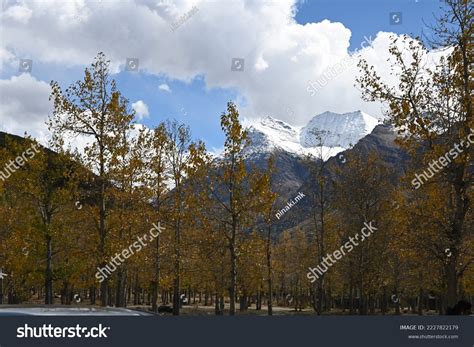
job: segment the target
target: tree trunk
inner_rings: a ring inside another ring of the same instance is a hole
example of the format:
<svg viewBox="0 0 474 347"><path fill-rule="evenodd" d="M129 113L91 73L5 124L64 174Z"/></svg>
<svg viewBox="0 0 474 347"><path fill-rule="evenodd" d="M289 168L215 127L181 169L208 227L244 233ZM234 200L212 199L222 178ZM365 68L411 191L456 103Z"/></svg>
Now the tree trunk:
<svg viewBox="0 0 474 347"><path fill-rule="evenodd" d="M257 293L256 304L256 310L261 310L262 304L262 291L259 289Z"/></svg>
<svg viewBox="0 0 474 347"><path fill-rule="evenodd" d="M387 301L386 288L384 285L383 290L383 292L381 306L381 311L382 315L385 315L387 312Z"/></svg>
<svg viewBox="0 0 474 347"><path fill-rule="evenodd" d="M242 312L247 310L248 308L247 297L245 291L244 292L240 297L240 306L239 310Z"/></svg>
<svg viewBox="0 0 474 347"><path fill-rule="evenodd" d="M267 287L268 293L268 314L270 317L273 313L273 288L272 275L273 275L271 259L271 226L269 225L268 227L266 244L267 272L268 279L267 281L268 289Z"/></svg>
<svg viewBox="0 0 474 347"><path fill-rule="evenodd" d="M323 310L323 290L324 278L324 274L318 278L317 283L316 291L317 295L317 304L316 302L317 314L318 316L322 314Z"/></svg>
<svg viewBox="0 0 474 347"><path fill-rule="evenodd" d="M219 306L221 314L222 315L224 315L225 305L225 300L223 295L221 295L220 298L220 302Z"/></svg>
<svg viewBox="0 0 474 347"><path fill-rule="evenodd" d="M106 206L105 189L106 185L105 174L105 161L104 157L105 150L101 144L99 158L100 164L99 176L100 182L99 207L99 250L100 267L104 268L107 264L105 260L106 254ZM109 302L109 296L108 284L109 278L107 277L101 282L100 286L101 306L107 306Z"/></svg>
<svg viewBox="0 0 474 347"><path fill-rule="evenodd" d="M180 269L179 250L179 246L177 246L175 250L176 260L175 259L174 270L173 292L173 315L177 316L180 312ZM179 238L179 231L177 231L176 236L176 238Z"/></svg>
<svg viewBox="0 0 474 347"><path fill-rule="evenodd" d="M224 297L216 292L215 297L215 314L218 315L223 315L224 313Z"/></svg>
<svg viewBox="0 0 474 347"><path fill-rule="evenodd" d="M421 286L419 290L418 301L418 315L423 315L423 298L424 294L423 289Z"/></svg>
<svg viewBox="0 0 474 347"><path fill-rule="evenodd" d="M3 304L3 278L0 278L0 304ZM0 269L1 272L3 270L1 269Z"/></svg>
<svg viewBox="0 0 474 347"><path fill-rule="evenodd" d="M94 286L92 287L90 287L89 290L90 303L91 305L95 305L96 301L96 287Z"/></svg>
<svg viewBox="0 0 474 347"><path fill-rule="evenodd" d="M454 259L450 259L450 262L446 265L445 269L446 283L447 284L446 289L445 302L444 300L445 306L452 308L457 302L457 293L458 281L456 268L456 264ZM452 258L455 258L454 253Z"/></svg>
<svg viewBox="0 0 474 347"><path fill-rule="evenodd" d="M395 296L397 299L397 301L395 303L396 307L395 305L395 313L396 315L400 315L401 311L400 310L400 298L398 296L398 288L399 287L395 288Z"/></svg>
<svg viewBox="0 0 474 347"><path fill-rule="evenodd" d="M100 287L100 292L101 306L107 306L109 300L108 299L108 284L109 278L107 277L101 282ZM100 231L100 242L99 249L100 259L105 259L105 232ZM107 264L105 260L100 261L100 268L104 268ZM100 220L101 218L100 224L104 223L105 224L101 216ZM102 212L101 210L101 214L102 216ZM102 225L100 228L102 229Z"/></svg>
<svg viewBox="0 0 474 347"><path fill-rule="evenodd" d="M48 232L48 228L49 227L45 226L46 232L46 258L45 281L45 305L54 304L53 291L53 285L52 262L52 239Z"/></svg>
<svg viewBox="0 0 474 347"><path fill-rule="evenodd" d="M153 312L157 312L158 304L159 283L160 275L160 256L159 252L160 248L160 235L158 235L155 240L155 248L156 252L155 259L155 266L154 277L152 281L152 300L151 304Z"/></svg>
<svg viewBox="0 0 474 347"><path fill-rule="evenodd" d="M231 281L229 293L230 297L230 308L229 315L235 315L235 303L237 275L237 258L235 250L235 244L236 226L233 222L233 228L231 241L229 246L230 250L231 264Z"/></svg>
<svg viewBox="0 0 474 347"><path fill-rule="evenodd" d="M349 314L352 315L354 314L354 289L352 280L352 278L350 282L349 293Z"/></svg>
<svg viewBox="0 0 474 347"><path fill-rule="evenodd" d="M133 303L134 305L138 305L139 303L139 289L138 278L138 274L135 275L134 285L134 289L133 293L134 295Z"/></svg>
<svg viewBox="0 0 474 347"><path fill-rule="evenodd" d="M126 269L123 268L123 264L118 268L117 275L116 291L115 296L115 306L118 307L125 307L126 305L126 290L125 292L126 284Z"/></svg>
<svg viewBox="0 0 474 347"><path fill-rule="evenodd" d="M71 303L71 294L70 285L68 281L64 281L63 283L63 287L61 293L61 304L66 305L70 305Z"/></svg>
<svg viewBox="0 0 474 347"><path fill-rule="evenodd" d="M173 315L177 317L180 313L181 302L180 301L180 270L180 249L181 227L180 215L181 213L181 200L177 203L179 203L178 214L175 231L175 256L174 269L173 292ZM181 192L179 189L178 193L178 199L181 199Z"/></svg>

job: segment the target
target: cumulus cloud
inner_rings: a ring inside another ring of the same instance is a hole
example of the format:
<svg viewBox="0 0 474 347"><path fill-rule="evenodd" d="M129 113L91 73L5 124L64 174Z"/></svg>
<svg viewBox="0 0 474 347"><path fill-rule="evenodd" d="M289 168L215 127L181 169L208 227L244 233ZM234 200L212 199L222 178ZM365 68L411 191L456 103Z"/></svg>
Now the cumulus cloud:
<svg viewBox="0 0 474 347"><path fill-rule="evenodd" d="M3 13L1 18L5 20L8 19L19 22L19 23L24 24L28 23L32 15L32 10L25 5L24 4L22 5L14 5L10 7L8 7Z"/></svg>
<svg viewBox="0 0 474 347"><path fill-rule="evenodd" d="M331 22L327 20L317 23L298 24L295 20L296 0L260 1L249 0L216 2L205 0L154 1L150 0L92 1L77 1L26 2L20 9L7 8L3 18L0 57L12 58L6 52L14 52L43 63L54 63L67 66L87 66L98 52L103 51L112 62L115 72L123 66L127 57L138 57L141 71L187 82L198 76L203 76L207 88L232 88L237 90L242 98L241 113L245 118L254 119L269 115L296 125L303 125L316 114L329 110L342 113L360 109L376 117L381 116L381 105L364 103L359 92L353 85L358 72L356 59L348 59L350 63L313 96L307 90L308 82L315 81L337 62L350 58L349 45L351 31L341 23ZM373 40L372 45L361 49L357 54L376 64L384 77L390 77L386 61L390 34L381 32ZM199 9L172 33L169 27L194 7ZM245 59L245 71L231 71L232 58ZM142 101L135 104L138 117L146 117L148 110ZM160 85L159 90L168 90Z"/></svg>
<svg viewBox="0 0 474 347"><path fill-rule="evenodd" d="M148 106L141 100L136 101L138 102L132 103L132 107L136 114L139 120L141 120L144 118L149 116L149 113Z"/></svg>
<svg viewBox="0 0 474 347"><path fill-rule="evenodd" d="M49 115L52 111L52 104L49 100L50 88L47 83L38 80L28 74L22 74L6 80L0 80L0 130L6 132L22 136L27 129L29 134L38 139L41 143L45 144L49 138L49 132L45 123Z"/></svg>
<svg viewBox="0 0 474 347"><path fill-rule="evenodd" d="M166 84L160 84L158 88L163 91L170 92L171 94L171 90L170 87Z"/></svg>
<svg viewBox="0 0 474 347"><path fill-rule="evenodd" d="M0 71L4 70L6 66L11 66L14 64L15 60L15 55L11 52L1 47L0 48Z"/></svg>

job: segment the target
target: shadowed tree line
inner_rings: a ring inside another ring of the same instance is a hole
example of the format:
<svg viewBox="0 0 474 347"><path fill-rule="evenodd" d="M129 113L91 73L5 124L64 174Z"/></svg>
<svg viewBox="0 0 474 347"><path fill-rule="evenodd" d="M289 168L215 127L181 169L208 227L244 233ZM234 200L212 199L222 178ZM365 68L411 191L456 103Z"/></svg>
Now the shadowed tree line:
<svg viewBox="0 0 474 347"><path fill-rule="evenodd" d="M322 155L307 158L311 215L305 222L278 234L275 230L278 190L273 178L280 172L271 153L263 166L253 165L245 150L251 145L236 106L230 101L219 119L226 140L221 158L212 157L201 141L194 142L188 127L175 121L162 122L151 130L134 123L134 112L111 78L108 59L100 52L81 79L64 90L57 82L51 82L54 110L47 123L53 136L47 150L30 137L23 139L6 135L0 137L0 168L11 167L10 174L0 177L0 266L8 276L3 279L0 303L40 302L70 304L78 303L123 306L148 305L152 311L170 303L174 315L179 315L184 304L212 305L216 315L265 308L270 316L277 305L318 314L366 314L455 312L460 298L472 302L473 284L472 254L474 222L472 207L473 147L466 139L474 128L472 116L472 4L462 0L448 0L445 14L432 29L433 37L426 43L406 37L393 40L390 50L396 86L387 84L368 61L360 61L361 76L358 81L368 101L381 101L387 105L387 122L399 132L397 143L411 158L402 177L393 173L377 152L366 155L348 150L344 164L334 169L336 173L329 177L322 153L324 134L314 133ZM308 269L316 266L355 235L370 221L375 221L377 231L332 265L312 284L308 278ZM95 274L151 229L154 223L165 227L164 231L123 262L101 283ZM460 153L440 171L415 190L412 179L432 162L457 147ZM426 67L428 47L450 47L435 67ZM20 164L17 159L33 147L40 149ZM75 140L85 145L81 151L71 149Z"/></svg>

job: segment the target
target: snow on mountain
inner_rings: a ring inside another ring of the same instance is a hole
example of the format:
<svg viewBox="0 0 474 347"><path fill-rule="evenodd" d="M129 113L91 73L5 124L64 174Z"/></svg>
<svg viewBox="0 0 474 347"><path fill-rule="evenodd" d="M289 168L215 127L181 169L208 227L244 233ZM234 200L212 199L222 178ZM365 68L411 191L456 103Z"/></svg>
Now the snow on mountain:
<svg viewBox="0 0 474 347"><path fill-rule="evenodd" d="M372 131L378 123L378 120L360 111L350 113L340 114L328 112L318 115L311 119L309 123L303 127L294 127L285 122L273 118L268 116L259 122L252 123L248 128L249 134L252 144L248 150L249 154L260 153L266 153L276 149L283 150L298 155L313 154L326 160L356 143L363 137L372 132ZM319 134L320 140L317 139Z"/></svg>
<svg viewBox="0 0 474 347"><path fill-rule="evenodd" d="M377 119L361 111L339 114L331 112L325 112L314 117L306 126L302 128L300 136L302 145L306 147L314 147L321 143L326 146L331 147L342 147L346 149L355 144L363 137L371 133L378 123Z"/></svg>
<svg viewBox="0 0 474 347"><path fill-rule="evenodd" d="M259 122L254 124L249 127L249 135L252 142L251 149L252 151L261 152L265 152L270 151L275 148L279 148L292 153L298 153L301 146L299 142L299 129L292 126L282 121L274 119L268 116Z"/></svg>

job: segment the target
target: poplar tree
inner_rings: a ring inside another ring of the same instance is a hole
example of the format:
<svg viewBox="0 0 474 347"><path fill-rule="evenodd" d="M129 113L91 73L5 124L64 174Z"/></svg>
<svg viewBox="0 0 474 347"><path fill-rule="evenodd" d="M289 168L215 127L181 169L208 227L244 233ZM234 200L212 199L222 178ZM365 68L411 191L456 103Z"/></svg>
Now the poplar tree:
<svg viewBox="0 0 474 347"><path fill-rule="evenodd" d="M429 28L432 36L424 42L404 36L400 38L393 38L390 48L391 73L397 81L395 85L391 85L381 78L376 68L363 59L358 63L362 73L358 80L366 100L383 102L388 106L387 117L400 133L399 143L415 158L421 152L422 169L428 167L432 161L449 153L450 158L447 164L433 180L426 183L412 194L424 194L430 185L437 184L445 188L444 213L447 217L447 222L436 230L440 238L444 239L444 246L438 249L438 256L442 256L445 249L450 249L451 255L443 267L445 287L444 294L446 306L453 307L461 295L458 286L464 272L464 265L460 265L466 240L472 237L472 232L469 228L469 218L472 218L472 196L473 178L472 161L474 150L467 140L467 136L471 134L474 124L472 113L473 63L474 56L472 39L474 28L472 24L474 11L471 0L444 0L442 17L436 18L436 25ZM441 48L445 49L444 56L433 67L426 64L429 48L436 49ZM455 156L452 151L456 151L460 153ZM468 261L472 265L472 255Z"/></svg>
<svg viewBox="0 0 474 347"><path fill-rule="evenodd" d="M122 140L114 135L125 132L132 126L134 112L130 110L128 100L124 98L118 90L115 81L110 78L110 63L103 53L99 53L90 67L85 69L84 78L73 84L63 91L58 82L51 81L52 92L50 98L54 104L54 110L48 121L48 125L53 134L53 141L59 145L68 143L73 139L79 137L88 141L82 156L83 162L96 176L95 217L96 225L99 241L97 246L98 266L103 269L107 262L107 252L109 236L109 228L107 221L110 204L110 163L119 151ZM101 306L109 305L108 294L108 278L101 282Z"/></svg>

